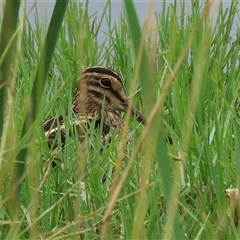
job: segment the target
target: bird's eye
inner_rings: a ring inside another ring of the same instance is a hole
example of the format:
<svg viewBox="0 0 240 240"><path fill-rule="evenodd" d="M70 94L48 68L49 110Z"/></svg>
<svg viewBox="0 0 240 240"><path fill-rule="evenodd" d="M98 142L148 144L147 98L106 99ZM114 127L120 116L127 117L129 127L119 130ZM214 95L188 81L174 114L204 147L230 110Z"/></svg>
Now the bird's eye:
<svg viewBox="0 0 240 240"><path fill-rule="evenodd" d="M109 78L104 78L100 80L100 85L105 88L110 88L111 86L111 82Z"/></svg>

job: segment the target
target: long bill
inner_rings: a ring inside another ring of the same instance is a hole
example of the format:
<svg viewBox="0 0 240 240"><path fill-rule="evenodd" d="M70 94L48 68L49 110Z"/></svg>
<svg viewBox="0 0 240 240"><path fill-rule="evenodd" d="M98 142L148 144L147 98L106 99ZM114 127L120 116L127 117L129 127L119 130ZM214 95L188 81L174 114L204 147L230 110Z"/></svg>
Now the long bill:
<svg viewBox="0 0 240 240"><path fill-rule="evenodd" d="M147 121L145 116L137 109L133 107L131 111L131 114L133 118L134 116L137 120L139 122L144 125L146 125L146 121Z"/></svg>
<svg viewBox="0 0 240 240"><path fill-rule="evenodd" d="M133 106L129 106L129 104L127 103L123 104L122 105L122 109L120 109L126 113L127 113L129 107L130 107L131 115L131 117L136 118L137 121L144 125L146 125L147 121L146 117L137 109Z"/></svg>

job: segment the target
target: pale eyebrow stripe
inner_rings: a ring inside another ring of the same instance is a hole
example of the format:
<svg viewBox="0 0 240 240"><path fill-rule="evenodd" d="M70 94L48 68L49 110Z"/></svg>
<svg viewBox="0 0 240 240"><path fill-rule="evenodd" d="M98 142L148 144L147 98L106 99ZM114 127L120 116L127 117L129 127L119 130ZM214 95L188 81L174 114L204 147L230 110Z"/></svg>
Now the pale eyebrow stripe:
<svg viewBox="0 0 240 240"><path fill-rule="evenodd" d="M115 78L123 85L122 80L118 73L113 70L112 69L98 66L94 67L91 67L86 69L83 73L96 73L105 74L111 76Z"/></svg>

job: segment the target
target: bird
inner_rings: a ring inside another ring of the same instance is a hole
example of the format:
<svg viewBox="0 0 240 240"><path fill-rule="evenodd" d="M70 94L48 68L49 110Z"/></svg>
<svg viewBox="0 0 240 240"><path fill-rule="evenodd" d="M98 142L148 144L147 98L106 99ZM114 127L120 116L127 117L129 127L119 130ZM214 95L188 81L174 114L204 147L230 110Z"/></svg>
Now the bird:
<svg viewBox="0 0 240 240"><path fill-rule="evenodd" d="M68 119L68 115L65 116L61 115L47 120L43 123L43 127L49 148L53 150L58 148L57 147L60 142L55 139L60 136L60 141L62 145L60 148L64 149L66 134L66 118L75 128L80 142L83 142L86 136L90 123L93 122L95 131L102 131L102 141L105 145L107 137L112 131L119 133L124 127L124 119L119 113L119 111L127 113L128 108L131 108L131 116L143 125L146 125L147 119L139 110L129 104L129 100L127 96L125 86L120 74L110 68L102 66L94 66L84 69L77 81L72 107L73 116L72 119Z"/></svg>

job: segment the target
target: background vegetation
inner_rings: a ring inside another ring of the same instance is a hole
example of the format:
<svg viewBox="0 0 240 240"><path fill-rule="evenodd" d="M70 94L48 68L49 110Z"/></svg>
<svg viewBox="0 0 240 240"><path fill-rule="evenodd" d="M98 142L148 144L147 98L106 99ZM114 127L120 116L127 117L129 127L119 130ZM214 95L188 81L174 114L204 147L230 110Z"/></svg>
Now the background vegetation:
<svg viewBox="0 0 240 240"><path fill-rule="evenodd" d="M107 2L102 16L88 15L88 3L82 4L78 1L57 1L48 31L39 23L37 14L35 19L36 29L32 28L26 17L23 3L7 1L1 23L0 54L0 98L1 102L0 121L1 138L0 153L0 188L1 192L0 205L0 239L24 239L28 238L57 239L120 239L237 239L240 235L238 222L239 210L238 194L240 169L239 73L239 36L231 40L230 35L234 22L234 18L238 16L237 1L232 1L230 8L224 11L220 3L216 24L212 23L210 15L211 4L195 1L186 8L185 1L168 4L164 2L161 11L155 15L147 14L144 26L139 25L133 1L127 1L123 3L124 10L117 22L111 22L111 1ZM107 147L101 145L101 135L91 130L85 145L81 146L75 137L67 137L65 151L56 153L59 163L54 170L51 165L52 158L41 125L45 119L68 112L70 116L74 89L77 78L82 69L94 65L105 65L114 69L122 75L130 98L148 117L148 124L143 128L133 119L127 125L131 132L131 144L122 149L116 148L117 142L126 140L120 136ZM104 18L108 24L107 32L101 32L101 24ZM121 152L125 154L124 168L121 165ZM117 169L117 176L113 182L112 168ZM99 41L99 35L104 36L104 41ZM173 141L166 141L169 135Z"/></svg>

